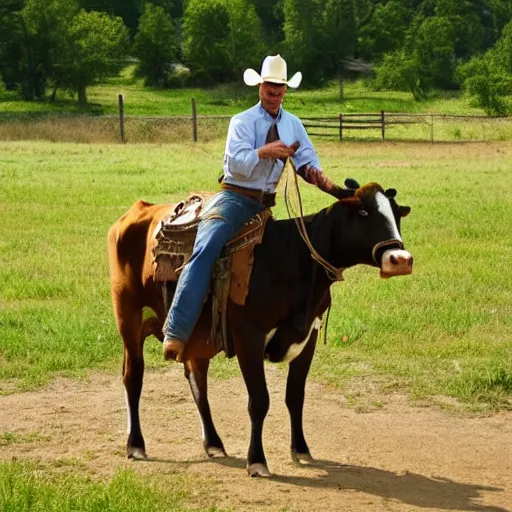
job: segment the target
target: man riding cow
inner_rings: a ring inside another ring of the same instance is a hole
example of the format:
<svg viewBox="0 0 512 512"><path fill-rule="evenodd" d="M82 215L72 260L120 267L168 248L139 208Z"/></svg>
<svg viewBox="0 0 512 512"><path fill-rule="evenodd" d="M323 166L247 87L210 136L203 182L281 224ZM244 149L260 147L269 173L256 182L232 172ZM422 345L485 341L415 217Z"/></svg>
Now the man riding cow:
<svg viewBox="0 0 512 512"><path fill-rule="evenodd" d="M226 242L252 217L264 209L275 204L275 190L284 168L287 158L291 158L297 173L307 182L315 185L320 189L335 196L339 187L330 181L323 173L317 155L300 119L283 109L282 104L288 87L297 88L303 76L299 71L288 81L286 61L279 55L265 57L260 73L248 68L244 74L244 82L250 86L259 86L259 102L251 108L233 117L229 125L224 160L224 172L220 191L215 195L202 212L192 255L181 272L165 324L163 349L165 359L182 360L184 348L200 315L208 288L212 267Z"/></svg>

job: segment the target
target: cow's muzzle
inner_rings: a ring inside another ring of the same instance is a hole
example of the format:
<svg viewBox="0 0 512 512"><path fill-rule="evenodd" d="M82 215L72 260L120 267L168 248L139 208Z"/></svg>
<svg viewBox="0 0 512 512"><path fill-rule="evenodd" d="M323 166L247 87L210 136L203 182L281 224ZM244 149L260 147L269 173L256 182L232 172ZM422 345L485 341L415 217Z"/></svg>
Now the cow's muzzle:
<svg viewBox="0 0 512 512"><path fill-rule="evenodd" d="M413 258L411 254L403 248L402 240L394 239L377 244L373 250L373 257L375 261L380 268L380 276L383 278L389 278L395 276L412 274Z"/></svg>

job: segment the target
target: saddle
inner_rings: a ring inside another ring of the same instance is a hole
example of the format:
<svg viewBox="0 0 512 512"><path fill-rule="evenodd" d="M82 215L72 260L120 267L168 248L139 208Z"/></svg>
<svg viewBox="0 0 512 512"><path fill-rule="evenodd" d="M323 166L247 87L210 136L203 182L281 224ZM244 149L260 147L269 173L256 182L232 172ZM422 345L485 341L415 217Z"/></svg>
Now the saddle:
<svg viewBox="0 0 512 512"><path fill-rule="evenodd" d="M209 295L212 299L212 324L208 343L215 341L217 352L223 350L228 358L234 356L234 347L227 328L227 307L228 299L239 305L245 305L254 258L253 252L255 245L261 243L267 221L272 215L270 209L266 208L252 218L227 242L213 267ZM201 212L215 194L211 193L193 193L185 200L178 203L170 214L159 223L154 233L155 244L153 250L153 273L155 281L164 284L177 281L183 267L188 261L192 253L200 219Z"/></svg>

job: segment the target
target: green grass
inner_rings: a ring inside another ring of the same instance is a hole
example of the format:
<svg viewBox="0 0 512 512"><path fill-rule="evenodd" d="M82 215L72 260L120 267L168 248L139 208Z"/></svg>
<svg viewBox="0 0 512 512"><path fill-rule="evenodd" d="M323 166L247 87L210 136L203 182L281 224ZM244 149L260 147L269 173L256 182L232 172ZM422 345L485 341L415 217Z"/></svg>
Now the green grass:
<svg viewBox="0 0 512 512"><path fill-rule="evenodd" d="M95 481L77 472L69 472L57 474L49 473L47 468L34 463L12 462L0 462L0 511L5 512L59 512L63 511L84 512L174 512L191 510L183 504L190 492L185 477L176 475L161 475L158 484L145 482L132 471L118 471L114 477L106 481ZM164 491L163 482L168 486Z"/></svg>
<svg viewBox="0 0 512 512"><path fill-rule="evenodd" d="M351 175L362 183L376 181L399 190L398 201L412 206L412 214L402 222L404 239L415 260L414 275L382 281L374 269L360 267L346 272L346 282L333 286L334 302L329 325L329 345L320 345L311 371L315 377L345 389L353 377L377 381L383 391L399 389L417 398L449 396L476 407L511 408L512 387L512 245L511 144L408 144L318 143L317 148L327 174L338 182ZM106 234L109 227L138 197L153 202L172 202L185 197L190 190L213 190L222 161L223 144L99 145L20 142L0 144L0 367L0 392L8 393L41 385L56 375L83 376L91 367L119 371L123 349L114 325L108 285ZM330 203L329 197L307 185L302 187L305 212L313 212ZM149 368L162 365L160 344L150 338L145 348ZM236 372L236 363L219 357L212 374L226 377ZM274 213L280 218L286 217L282 197Z"/></svg>

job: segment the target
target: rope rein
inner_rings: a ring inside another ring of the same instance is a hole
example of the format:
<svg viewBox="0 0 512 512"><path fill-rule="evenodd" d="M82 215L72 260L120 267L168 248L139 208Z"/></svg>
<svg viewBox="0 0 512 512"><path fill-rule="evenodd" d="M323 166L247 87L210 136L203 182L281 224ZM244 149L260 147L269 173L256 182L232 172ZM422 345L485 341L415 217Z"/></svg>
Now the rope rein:
<svg viewBox="0 0 512 512"><path fill-rule="evenodd" d="M343 281L343 276L342 274L345 269L343 267L339 268L336 267L331 264L318 253L313 246L309 238L305 224L304 219L302 203L296 170L291 160L289 160L292 171L294 188L297 195L299 208L299 216L293 217L299 233L309 250L312 258L325 269L329 278L333 281ZM292 218L288 195L288 178L285 185L285 203L289 217Z"/></svg>

